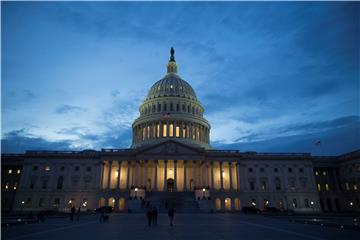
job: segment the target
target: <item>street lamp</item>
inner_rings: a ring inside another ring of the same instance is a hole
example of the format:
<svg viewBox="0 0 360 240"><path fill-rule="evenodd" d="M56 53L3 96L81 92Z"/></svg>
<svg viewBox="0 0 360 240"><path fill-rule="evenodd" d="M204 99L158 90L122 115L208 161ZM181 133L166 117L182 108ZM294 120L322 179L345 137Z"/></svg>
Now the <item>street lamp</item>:
<svg viewBox="0 0 360 240"><path fill-rule="evenodd" d="M137 195L138 189L136 186L134 190L135 192L135 197L137 200Z"/></svg>
<svg viewBox="0 0 360 240"><path fill-rule="evenodd" d="M203 199L205 199L205 193L206 189L204 188L202 189L203 195Z"/></svg>
<svg viewBox="0 0 360 240"><path fill-rule="evenodd" d="M25 203L24 199L21 203L21 215L23 211L23 207Z"/></svg>

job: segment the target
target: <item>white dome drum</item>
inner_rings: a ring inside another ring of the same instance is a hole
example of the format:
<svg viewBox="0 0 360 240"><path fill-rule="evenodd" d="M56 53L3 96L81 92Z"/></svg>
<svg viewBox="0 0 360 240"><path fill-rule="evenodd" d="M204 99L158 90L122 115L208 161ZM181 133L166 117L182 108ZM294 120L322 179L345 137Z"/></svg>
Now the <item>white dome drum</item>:
<svg viewBox="0 0 360 240"><path fill-rule="evenodd" d="M151 88L146 98L139 109L140 113L140 117L135 120L132 126L133 132L132 148L136 148L146 145L159 143L170 139L188 144L194 145L208 149L210 148L209 141L210 129L210 125L207 120L203 118L204 109L201 104L197 99L195 92L189 83L182 79L177 73L177 65L175 61L173 48L171 48L171 55L170 60L167 66L167 74L160 80L155 83Z"/></svg>

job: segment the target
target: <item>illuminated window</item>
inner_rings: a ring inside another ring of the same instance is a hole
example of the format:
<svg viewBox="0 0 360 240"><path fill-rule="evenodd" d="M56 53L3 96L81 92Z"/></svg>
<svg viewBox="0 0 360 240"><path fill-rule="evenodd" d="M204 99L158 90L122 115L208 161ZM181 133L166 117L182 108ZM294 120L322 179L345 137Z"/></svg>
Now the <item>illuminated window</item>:
<svg viewBox="0 0 360 240"><path fill-rule="evenodd" d="M357 191L357 184L354 183L353 186L354 191Z"/></svg>
<svg viewBox="0 0 360 240"><path fill-rule="evenodd" d="M323 176L326 176L327 172L326 174L326 171L323 171Z"/></svg>
<svg viewBox="0 0 360 240"><path fill-rule="evenodd" d="M16 182L15 181L13 189L16 190L17 188L18 183Z"/></svg>
<svg viewBox="0 0 360 240"><path fill-rule="evenodd" d="M160 124L157 124L156 129L156 135L158 139L160 136Z"/></svg>
<svg viewBox="0 0 360 240"><path fill-rule="evenodd" d="M9 184L8 181L5 185L5 189L8 189L9 188Z"/></svg>
<svg viewBox="0 0 360 240"><path fill-rule="evenodd" d="M50 171L51 170L50 166L45 166L45 171Z"/></svg>
<svg viewBox="0 0 360 240"><path fill-rule="evenodd" d="M328 191L329 191L329 184L326 183L325 186L325 190Z"/></svg>
<svg viewBox="0 0 360 240"><path fill-rule="evenodd" d="M318 176L318 171L315 171L315 175Z"/></svg>
<svg viewBox="0 0 360 240"><path fill-rule="evenodd" d="M21 170L19 168L17 171L17 174L20 174L21 172Z"/></svg>
<svg viewBox="0 0 360 240"><path fill-rule="evenodd" d="M170 124L169 127L169 137L173 137L173 124Z"/></svg>
<svg viewBox="0 0 360 240"><path fill-rule="evenodd" d="M12 174L12 169L9 169L8 172L10 174Z"/></svg>
<svg viewBox="0 0 360 240"><path fill-rule="evenodd" d="M186 127L184 126L183 128L182 137L185 138L186 138Z"/></svg>
<svg viewBox="0 0 360 240"><path fill-rule="evenodd" d="M163 137L167 137L167 125L165 122L163 125Z"/></svg>
<svg viewBox="0 0 360 240"><path fill-rule="evenodd" d="M179 126L176 126L176 137L180 137L180 130Z"/></svg>
<svg viewBox="0 0 360 240"><path fill-rule="evenodd" d="M318 182L317 186L317 190L320 191L321 191L321 186Z"/></svg>
<svg viewBox="0 0 360 240"><path fill-rule="evenodd" d="M349 191L350 190L350 186L348 182L346 182L345 185L346 190Z"/></svg>
<svg viewBox="0 0 360 240"><path fill-rule="evenodd" d="M264 192L266 189L266 182L264 181L263 180L262 185L261 187Z"/></svg>

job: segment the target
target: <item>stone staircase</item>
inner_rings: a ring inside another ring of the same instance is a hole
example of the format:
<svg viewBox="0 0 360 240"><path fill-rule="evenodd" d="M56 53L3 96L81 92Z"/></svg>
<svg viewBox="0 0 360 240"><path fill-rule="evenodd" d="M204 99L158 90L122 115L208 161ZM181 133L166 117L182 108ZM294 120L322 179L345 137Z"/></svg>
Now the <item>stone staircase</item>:
<svg viewBox="0 0 360 240"><path fill-rule="evenodd" d="M159 213L167 213L167 207L173 207L177 213L200 213L201 211L196 200L193 192L146 192L146 201L149 202L151 206L157 206Z"/></svg>

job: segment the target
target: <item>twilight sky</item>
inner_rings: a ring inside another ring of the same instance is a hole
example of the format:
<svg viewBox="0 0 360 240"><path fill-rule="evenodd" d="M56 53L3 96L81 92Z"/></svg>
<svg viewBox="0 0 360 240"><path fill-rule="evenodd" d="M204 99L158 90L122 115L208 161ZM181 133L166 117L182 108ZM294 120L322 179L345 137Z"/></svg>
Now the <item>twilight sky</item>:
<svg viewBox="0 0 360 240"><path fill-rule="evenodd" d="M1 142L2 152L22 152L33 149L58 150L75 149L128 148L131 143L131 124L138 115L138 108L153 83L164 76L171 46L175 47L175 57L179 67L179 75L191 84L205 108L205 117L211 122L211 143L214 148L277 152L310 152L315 155L336 155L355 150L360 148L359 68L360 16L360 2L345 3L333 2L262 3L230 2L226 3L156 2L142 3L110 2L106 3L46 2L27 3L1 2L2 56L1 96L2 104L2 128Z"/></svg>

